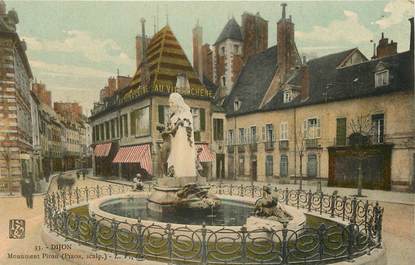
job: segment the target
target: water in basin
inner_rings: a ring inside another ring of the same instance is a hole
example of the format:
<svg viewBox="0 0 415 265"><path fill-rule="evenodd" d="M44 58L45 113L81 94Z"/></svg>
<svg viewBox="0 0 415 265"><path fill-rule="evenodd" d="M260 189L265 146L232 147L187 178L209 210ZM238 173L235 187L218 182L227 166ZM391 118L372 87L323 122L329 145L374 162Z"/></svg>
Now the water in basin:
<svg viewBox="0 0 415 265"><path fill-rule="evenodd" d="M147 209L147 198L121 198L108 201L100 205L100 209L109 213L130 218L155 221L169 223L173 223L193 225L200 225L204 222L208 225L215 225L238 226L245 224L247 218L252 215L254 210L253 206L234 201L226 200L222 200L220 206L215 209L206 210L188 209L175 208L170 206L170 211L164 211L163 214Z"/></svg>

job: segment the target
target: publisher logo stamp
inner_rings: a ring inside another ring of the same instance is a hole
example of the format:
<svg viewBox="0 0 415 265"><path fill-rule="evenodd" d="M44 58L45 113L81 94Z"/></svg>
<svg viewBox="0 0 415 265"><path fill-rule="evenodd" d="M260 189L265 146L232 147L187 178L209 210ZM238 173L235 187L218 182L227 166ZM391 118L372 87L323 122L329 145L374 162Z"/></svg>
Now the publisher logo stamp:
<svg viewBox="0 0 415 265"><path fill-rule="evenodd" d="M21 219L10 219L9 222L9 238L14 239L23 239L25 236L25 220Z"/></svg>

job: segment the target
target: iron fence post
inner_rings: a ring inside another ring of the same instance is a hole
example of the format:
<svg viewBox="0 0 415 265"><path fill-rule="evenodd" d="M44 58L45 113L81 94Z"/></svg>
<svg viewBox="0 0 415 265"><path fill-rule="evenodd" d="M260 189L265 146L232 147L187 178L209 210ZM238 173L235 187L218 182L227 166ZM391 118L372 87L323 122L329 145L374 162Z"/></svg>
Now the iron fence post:
<svg viewBox="0 0 415 265"><path fill-rule="evenodd" d="M241 184L240 187L240 196L243 197L244 195L244 191L243 184Z"/></svg>
<svg viewBox="0 0 415 265"><path fill-rule="evenodd" d="M203 222L202 227L202 234L201 251L201 263L202 265L206 265L208 262L208 245L206 241L207 233L206 225L205 222Z"/></svg>
<svg viewBox="0 0 415 265"><path fill-rule="evenodd" d="M62 214L63 224L63 232L65 236L65 239L67 239L68 235L68 213L66 208L64 207Z"/></svg>
<svg viewBox="0 0 415 265"><path fill-rule="evenodd" d="M247 240L246 242L247 234L247 229L245 225L244 224L241 228L242 237L241 238L241 260L242 264L245 264L247 261Z"/></svg>
<svg viewBox="0 0 415 265"><path fill-rule="evenodd" d="M345 214L346 208L347 197L345 195L343 198L342 214L342 219L344 222L345 218Z"/></svg>
<svg viewBox="0 0 415 265"><path fill-rule="evenodd" d="M322 215L323 207L323 201L324 195L321 191L319 194L319 202L320 200L319 204L320 203L319 207L319 211L320 215Z"/></svg>
<svg viewBox="0 0 415 265"><path fill-rule="evenodd" d="M108 187L109 194L111 197L112 193L112 187L110 184Z"/></svg>
<svg viewBox="0 0 415 265"><path fill-rule="evenodd" d="M75 234L76 232L76 237L78 240L78 244L81 245L81 236L80 221L80 216L78 215L74 216L76 217L76 229Z"/></svg>
<svg viewBox="0 0 415 265"><path fill-rule="evenodd" d="M117 254L118 238L117 234L119 223L119 222L112 218L111 227L113 234L113 250L116 258Z"/></svg>
<svg viewBox="0 0 415 265"><path fill-rule="evenodd" d="M233 195L233 191L231 190L233 190L233 186L231 182L230 187L230 194L228 195L232 196Z"/></svg>
<svg viewBox="0 0 415 265"><path fill-rule="evenodd" d="M169 262L169 264L172 264L173 253L173 249L172 234L171 224L167 224L166 226L167 234L167 247Z"/></svg>
<svg viewBox="0 0 415 265"><path fill-rule="evenodd" d="M355 196L352 201L352 212L351 221L354 225L356 222L356 216L357 200Z"/></svg>
<svg viewBox="0 0 415 265"><path fill-rule="evenodd" d="M219 190L219 193L221 196L222 192L222 183L219 183L219 188L218 186Z"/></svg>
<svg viewBox="0 0 415 265"><path fill-rule="evenodd" d="M364 206L364 220L365 218L364 222L367 223L368 213L369 203L367 199Z"/></svg>
<svg viewBox="0 0 415 265"><path fill-rule="evenodd" d="M281 252L282 256L282 260L281 264L288 264L288 244L287 237L288 233L287 224L288 224L287 222L283 222L282 237L283 235L282 242L282 246Z"/></svg>
<svg viewBox="0 0 415 265"><path fill-rule="evenodd" d="M140 216L137 220L137 259L142 260L144 257L144 244L142 232L142 226L141 219Z"/></svg>
<svg viewBox="0 0 415 265"><path fill-rule="evenodd" d="M368 242L367 251L367 255L371 255L371 248L372 250L370 243L371 245L373 235L372 234L372 227L373 217L371 217L368 223L365 224L367 224L368 234L368 238L369 238Z"/></svg>
<svg viewBox="0 0 415 265"><path fill-rule="evenodd" d="M64 190L62 193L62 198L63 208L66 208L66 193Z"/></svg>
<svg viewBox="0 0 415 265"><path fill-rule="evenodd" d="M79 204L79 198L80 200L79 193L79 189L77 186L75 189L76 201L76 203Z"/></svg>
<svg viewBox="0 0 415 265"><path fill-rule="evenodd" d="M300 194L300 190L297 190L296 196L297 194L296 199L296 206L298 210L299 208L299 202Z"/></svg>
<svg viewBox="0 0 415 265"><path fill-rule="evenodd" d="M348 258L350 261L353 260L354 246L354 228L355 224L354 223L350 223L347 227L348 233L348 244L347 248L348 254Z"/></svg>
<svg viewBox="0 0 415 265"><path fill-rule="evenodd" d="M285 192L285 204L288 205L289 197L288 187L286 187Z"/></svg>
<svg viewBox="0 0 415 265"><path fill-rule="evenodd" d="M326 227L324 223L322 224L321 224L318 230L319 242L319 255L320 261L322 261L324 256L324 236L326 232Z"/></svg>
<svg viewBox="0 0 415 265"><path fill-rule="evenodd" d="M311 189L310 189L307 194L307 208L309 213L311 210L312 198L313 194L311 193Z"/></svg>
<svg viewBox="0 0 415 265"><path fill-rule="evenodd" d="M332 194L331 196L330 209L330 217L333 218L334 218L335 205L336 203L337 195Z"/></svg>
<svg viewBox="0 0 415 265"><path fill-rule="evenodd" d="M95 193L97 198L101 197L100 196L100 189L98 184L96 187L96 193Z"/></svg>
<svg viewBox="0 0 415 265"><path fill-rule="evenodd" d="M381 247L382 239L382 223L383 213L383 209L380 208L378 202L376 202L375 209L376 209L375 222L375 226L377 239L377 243L378 247Z"/></svg>
<svg viewBox="0 0 415 265"><path fill-rule="evenodd" d="M88 186L86 186L85 189L85 194L86 202L90 201L89 200L89 193Z"/></svg>
<svg viewBox="0 0 415 265"><path fill-rule="evenodd" d="M251 189L252 187L251 193L251 197L254 198L255 192L255 188L254 184L251 184Z"/></svg>
<svg viewBox="0 0 415 265"><path fill-rule="evenodd" d="M89 219L89 223L90 221L92 228L91 226L92 238L91 237L92 241L95 251L97 248L98 240L97 236L98 232L98 226L97 222L95 218L95 214L93 212L90 218Z"/></svg>

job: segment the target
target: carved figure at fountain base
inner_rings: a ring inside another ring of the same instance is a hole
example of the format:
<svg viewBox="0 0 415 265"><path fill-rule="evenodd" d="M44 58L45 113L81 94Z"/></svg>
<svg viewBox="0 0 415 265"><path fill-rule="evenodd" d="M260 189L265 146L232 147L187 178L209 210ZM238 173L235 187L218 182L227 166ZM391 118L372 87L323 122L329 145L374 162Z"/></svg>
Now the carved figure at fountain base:
<svg viewBox="0 0 415 265"><path fill-rule="evenodd" d="M285 222L287 223L293 219L293 216L289 212L282 208L282 206L278 204L278 199L272 196L270 187L264 186L263 191L263 197L257 200L255 204L255 216L277 221L282 223Z"/></svg>

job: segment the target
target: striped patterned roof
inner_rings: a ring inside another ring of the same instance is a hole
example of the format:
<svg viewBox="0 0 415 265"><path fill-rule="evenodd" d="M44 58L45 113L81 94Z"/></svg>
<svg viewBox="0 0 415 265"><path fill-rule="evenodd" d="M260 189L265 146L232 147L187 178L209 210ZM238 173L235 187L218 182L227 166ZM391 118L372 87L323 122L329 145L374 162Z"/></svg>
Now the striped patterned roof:
<svg viewBox="0 0 415 265"><path fill-rule="evenodd" d="M189 81L190 87L196 89L207 90L201 83L197 75L186 56L182 48L168 25L164 27L157 33L152 38L147 49L147 57L150 80L150 87L157 85L155 84L162 85L171 86L175 87L178 74L185 74ZM130 89L133 89L139 86L141 82L141 69L142 65L140 65L135 74L130 84Z"/></svg>

